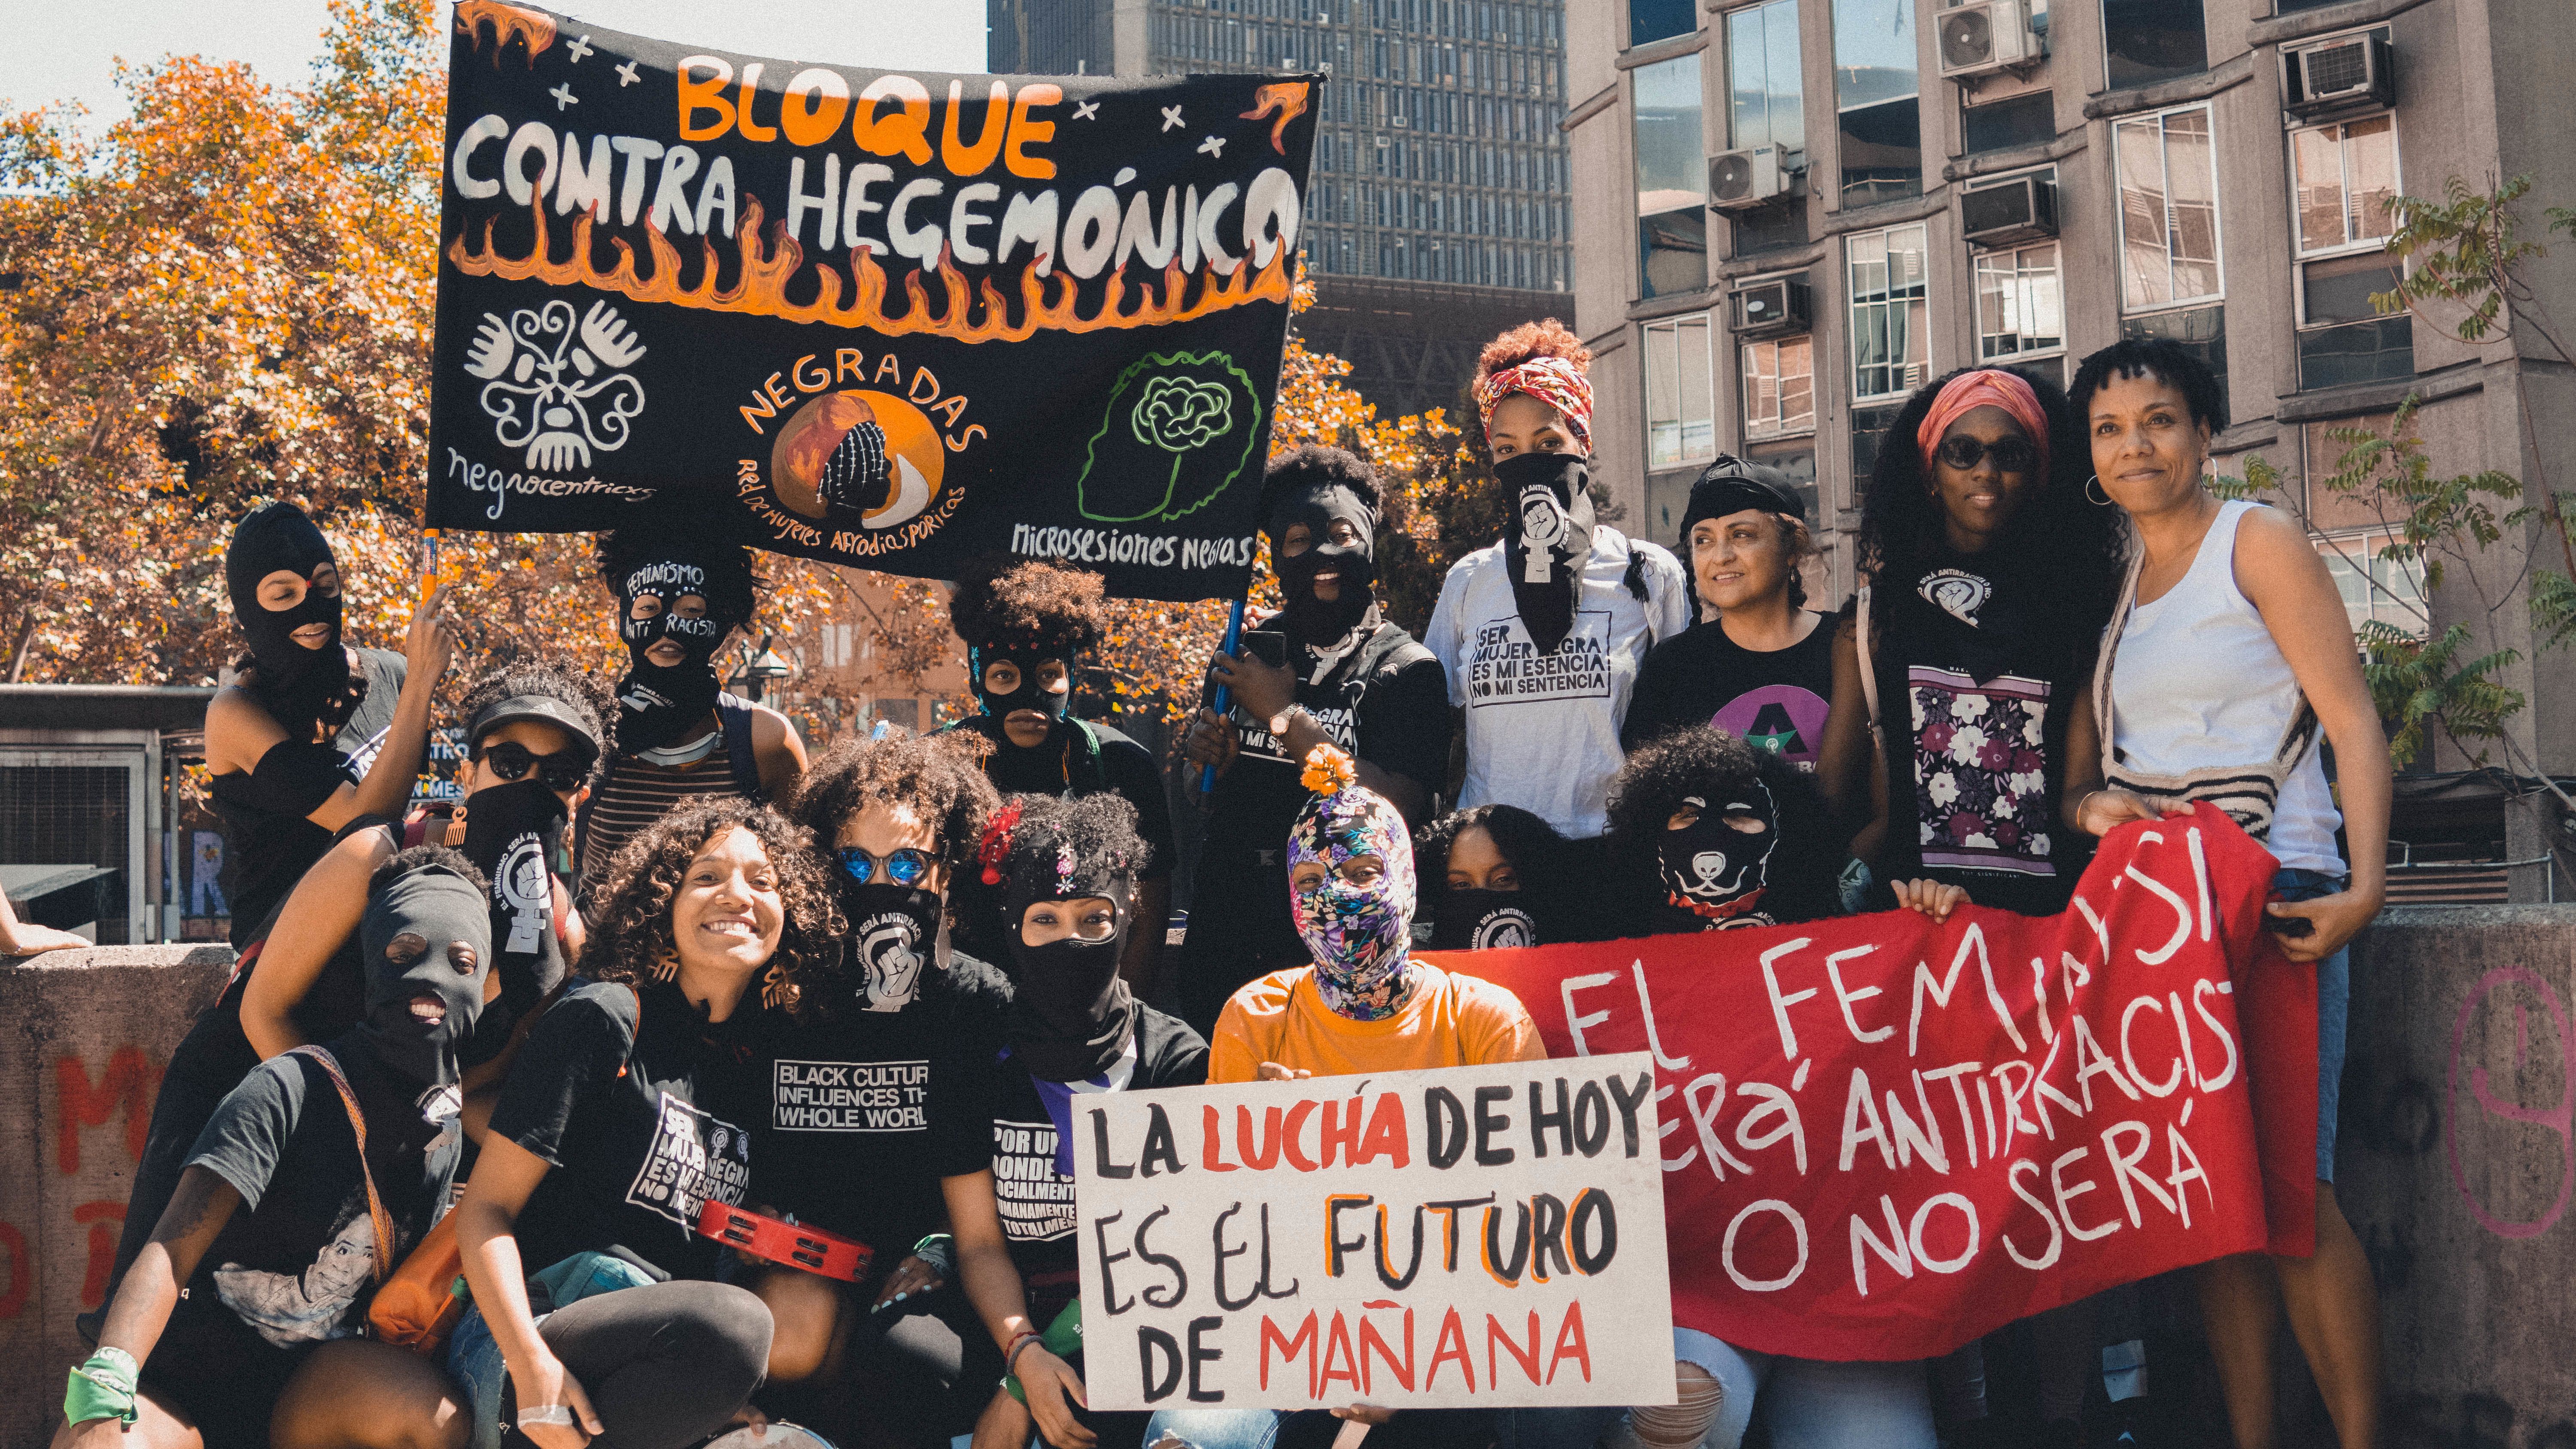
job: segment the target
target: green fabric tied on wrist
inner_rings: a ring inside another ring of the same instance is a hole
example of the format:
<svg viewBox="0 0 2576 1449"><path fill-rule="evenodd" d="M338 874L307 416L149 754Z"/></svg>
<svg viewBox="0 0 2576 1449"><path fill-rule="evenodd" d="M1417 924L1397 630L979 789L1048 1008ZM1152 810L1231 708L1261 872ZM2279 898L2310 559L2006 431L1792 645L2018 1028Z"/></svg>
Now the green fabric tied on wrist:
<svg viewBox="0 0 2576 1449"><path fill-rule="evenodd" d="M115 1418L130 1426L138 1417L135 1392L140 1367L130 1353L110 1346L99 1350L80 1366L70 1371L64 1404L66 1422L73 1425L97 1419Z"/></svg>

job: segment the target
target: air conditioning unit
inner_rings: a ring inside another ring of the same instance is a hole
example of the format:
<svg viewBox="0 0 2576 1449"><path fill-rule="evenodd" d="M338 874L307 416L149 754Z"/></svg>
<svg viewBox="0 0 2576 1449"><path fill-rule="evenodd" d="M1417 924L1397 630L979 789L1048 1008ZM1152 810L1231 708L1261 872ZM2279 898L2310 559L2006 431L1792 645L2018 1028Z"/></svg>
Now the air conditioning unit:
<svg viewBox="0 0 2576 1449"><path fill-rule="evenodd" d="M1782 164L1782 152L1773 146L1719 153L1708 160L1708 192L1712 209L1739 210L1761 206L1793 190L1795 170Z"/></svg>
<svg viewBox="0 0 2576 1449"><path fill-rule="evenodd" d="M2032 26L2026 0L1987 0L1947 8L1936 13L1941 74L1946 78L1969 78L2036 64L2046 55L2042 38Z"/></svg>
<svg viewBox="0 0 2576 1449"><path fill-rule="evenodd" d="M2383 31L2342 36L2309 46L2282 50L2284 109L2295 117L2314 118L2390 106L2394 100L2393 48Z"/></svg>
<svg viewBox="0 0 2576 1449"><path fill-rule="evenodd" d="M1806 332L1811 326L1809 287L1804 278L1796 276L1775 277L1745 286L1731 293L1731 330L1741 339Z"/></svg>
<svg viewBox="0 0 2576 1449"><path fill-rule="evenodd" d="M1974 247L1999 248L2057 236L2056 186L2047 176L2031 175L2014 178L2001 184L1963 192L1960 199L1963 238Z"/></svg>

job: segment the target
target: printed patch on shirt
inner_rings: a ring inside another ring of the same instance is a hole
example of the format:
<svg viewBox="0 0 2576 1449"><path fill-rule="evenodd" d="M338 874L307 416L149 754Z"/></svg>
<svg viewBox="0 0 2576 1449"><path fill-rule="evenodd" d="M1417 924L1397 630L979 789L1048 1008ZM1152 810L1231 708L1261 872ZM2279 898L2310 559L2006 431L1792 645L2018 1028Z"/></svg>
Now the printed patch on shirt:
<svg viewBox="0 0 2576 1449"><path fill-rule="evenodd" d="M1914 785L1922 860L1926 865L1994 870L2033 876L2054 876L2046 803L2045 731L2051 691L2048 682L2001 674L1982 683L1963 673L1916 665L1907 674L1915 747Z"/></svg>
<svg viewBox="0 0 2576 1449"><path fill-rule="evenodd" d="M693 1231L707 1201L742 1204L747 1188L751 1147L749 1136L739 1128L665 1092L660 1095L659 1116L654 1140L627 1194L628 1203L651 1210Z"/></svg>
<svg viewBox="0 0 2576 1449"><path fill-rule="evenodd" d="M773 1126L778 1130L858 1133L918 1131L927 1129L926 1110L930 1070L928 1061L844 1062L778 1060L773 1071Z"/></svg>
<svg viewBox="0 0 2576 1449"><path fill-rule="evenodd" d="M302 1344L353 1336L364 1327L357 1309L360 1297L373 1281L375 1236L372 1218L360 1198L351 1217L300 1274L286 1274L224 1264L213 1271L218 1299L274 1347L293 1348Z"/></svg>
<svg viewBox="0 0 2576 1449"><path fill-rule="evenodd" d="M1007 1238L1016 1242L1047 1241L1069 1236L1077 1230L1073 1180L1057 1175L1055 1159L1059 1131L1052 1121L1022 1122L995 1120L992 1173L997 1209Z"/></svg>
<svg viewBox="0 0 2576 1449"><path fill-rule="evenodd" d="M1765 685L1740 694L1712 715L1710 725L1737 735L1753 746L1770 749L1797 766L1803 773L1815 771L1830 703L1809 690L1793 685Z"/></svg>
<svg viewBox="0 0 2576 1449"><path fill-rule="evenodd" d="M1316 722L1335 746L1353 754L1357 752L1357 713L1349 704L1331 705L1313 704L1302 699L1298 702L1306 714ZM1270 732L1265 721L1254 718L1246 708L1237 702L1228 712L1239 733L1241 753L1246 756L1286 761L1287 756L1282 745Z"/></svg>
<svg viewBox="0 0 2576 1449"><path fill-rule="evenodd" d="M1518 615L1482 624L1471 640L1465 662L1468 708L1611 697L1611 610L1583 610L1576 612L1571 629L1554 653L1541 655Z"/></svg>

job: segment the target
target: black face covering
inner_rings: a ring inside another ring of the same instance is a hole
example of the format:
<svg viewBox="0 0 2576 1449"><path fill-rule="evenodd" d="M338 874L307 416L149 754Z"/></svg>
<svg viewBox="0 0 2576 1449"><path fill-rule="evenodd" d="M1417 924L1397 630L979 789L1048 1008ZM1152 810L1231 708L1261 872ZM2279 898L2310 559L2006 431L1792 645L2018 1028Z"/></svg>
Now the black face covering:
<svg viewBox="0 0 2576 1449"><path fill-rule="evenodd" d="M1136 1004L1117 968L1132 921L1133 876L1121 874L1068 884L1073 895L1030 894L1016 874L1009 893L1010 947L1014 997L1005 1025L1012 1054L1032 1075L1054 1081L1077 1081L1103 1073L1120 1057L1132 1030ZM1022 940L1027 908L1044 901L1098 896L1112 901L1115 917L1112 935L1098 942L1069 937L1032 947Z"/></svg>
<svg viewBox="0 0 2576 1449"><path fill-rule="evenodd" d="M1671 905L1701 919L1708 928L1771 923L1755 911L1767 888L1767 867L1778 842L1777 810L1767 787L1757 778L1685 798L1700 811L1697 821L1683 830L1666 830L1658 843L1658 873ZM1757 831L1743 832L1726 823L1727 816L1751 816L1761 823Z"/></svg>
<svg viewBox="0 0 2576 1449"><path fill-rule="evenodd" d="M1307 487L1284 500L1265 525L1273 544L1273 561L1284 603L1281 620L1287 631L1305 643L1323 645L1340 640L1361 622L1374 602L1373 513L1347 487ZM1305 551L1291 557L1279 551L1276 543L1297 523L1307 526L1310 542ZM1315 597L1314 576L1329 569L1339 572L1338 598L1328 603ZM1330 543L1335 522L1355 524L1358 540L1349 544Z"/></svg>
<svg viewBox="0 0 2576 1449"><path fill-rule="evenodd" d="M1541 937L1523 892L1449 888L1439 899L1431 949L1446 951L1522 948L1540 945Z"/></svg>
<svg viewBox="0 0 2576 1449"><path fill-rule="evenodd" d="M713 615L684 619L671 608L682 595L706 596L705 570L697 564L661 559L638 566L619 586L620 635L630 653L631 667L617 691L622 712L616 738L623 748L662 749L679 743L705 721L721 688L711 666L712 657L731 626ZM678 665L662 666L649 662L647 651L666 638L681 648L687 656ZM633 618L634 602L641 597L655 597L663 607L653 618Z"/></svg>
<svg viewBox="0 0 2576 1449"><path fill-rule="evenodd" d="M462 851L491 881L488 909L496 968L501 974L501 1002L515 1022L562 979L565 967L554 929L551 864L559 857L567 815L561 798L533 777L481 789L468 798L466 835Z"/></svg>
<svg viewBox="0 0 2576 1449"><path fill-rule="evenodd" d="M1035 710L1059 721L1069 713L1072 699L1071 680L1074 651L1065 641L1021 638L989 642L969 649L970 686L985 714L998 721L1018 710ZM1005 661L1017 666L1019 681L1015 689L1005 693L987 689L985 675L989 665ZM1046 662L1056 662L1065 668L1068 687L1062 694L1050 694L1039 685L1038 668Z"/></svg>
<svg viewBox="0 0 2576 1449"><path fill-rule="evenodd" d="M944 898L934 891L882 882L857 885L842 879L841 890L855 972L862 977L857 989L869 1012L901 1011L919 996L926 972L934 968Z"/></svg>
<svg viewBox="0 0 2576 1449"><path fill-rule="evenodd" d="M1500 461L1494 470L1512 503L1504 534L1506 569L1520 615L1540 655L1553 654L1571 630L1585 562L1590 554L1595 521L1586 462L1579 456L1557 453L1524 453Z"/></svg>
<svg viewBox="0 0 2576 1449"><path fill-rule="evenodd" d="M425 1087L448 1087L458 1082L457 1044L472 1034L481 1008L493 956L489 914L483 892L459 874L432 867L400 875L372 890L360 930L366 981L366 1012L357 1033L388 1071ZM444 1010L440 1020L427 1022L413 1012L412 1002L423 994L436 998Z"/></svg>
<svg viewBox="0 0 2576 1449"><path fill-rule="evenodd" d="M255 691L292 738L303 738L297 728L318 719L338 728L358 701L347 693L350 680L347 653L342 640L342 599L308 586L303 600L292 609L271 611L259 604L258 585L267 575L285 569L309 581L321 567L335 563L328 542L308 517L292 504L278 502L254 511L239 523L226 553L226 581L236 620L248 640L256 663ZM291 637L295 630L315 623L329 626L330 634L322 648L309 650Z"/></svg>

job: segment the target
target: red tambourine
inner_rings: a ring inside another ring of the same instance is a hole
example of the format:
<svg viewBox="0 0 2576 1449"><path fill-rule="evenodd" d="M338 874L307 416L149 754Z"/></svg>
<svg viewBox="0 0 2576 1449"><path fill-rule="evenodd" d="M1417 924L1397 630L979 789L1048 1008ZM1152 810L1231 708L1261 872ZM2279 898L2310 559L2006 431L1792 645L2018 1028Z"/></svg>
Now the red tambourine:
<svg viewBox="0 0 2576 1449"><path fill-rule="evenodd" d="M700 1235L748 1251L757 1256L831 1278L855 1283L867 1273L875 1252L865 1243L806 1224L792 1224L723 1202L711 1200L706 1203L696 1228Z"/></svg>

